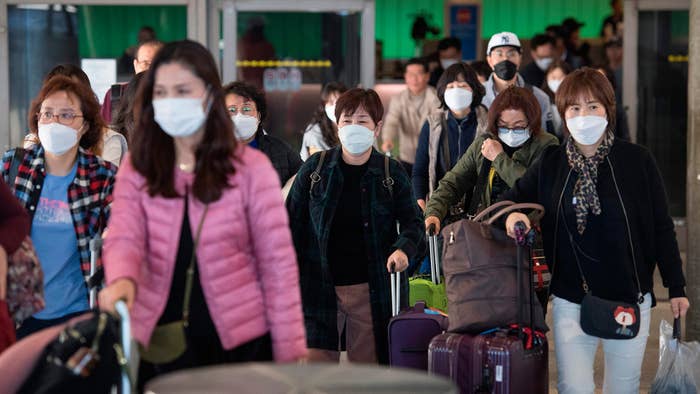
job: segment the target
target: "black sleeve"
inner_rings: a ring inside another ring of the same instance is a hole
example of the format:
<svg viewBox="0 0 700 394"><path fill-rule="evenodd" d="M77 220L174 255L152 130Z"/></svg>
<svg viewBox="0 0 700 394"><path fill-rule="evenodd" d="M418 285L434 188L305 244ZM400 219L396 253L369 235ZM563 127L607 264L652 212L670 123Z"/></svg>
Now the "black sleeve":
<svg viewBox="0 0 700 394"><path fill-rule="evenodd" d="M652 217L653 228L648 230L653 232L655 245L656 256L654 256L658 264L664 287L669 288L669 297L685 297L685 280L682 269L682 262L676 237L674 225L668 209L668 202L661 174L655 161L650 153L646 150L646 173L651 197L653 218Z"/></svg>
<svg viewBox="0 0 700 394"><path fill-rule="evenodd" d="M517 203L534 202L539 202L538 188L541 168L542 168L542 162L557 150L558 146L554 145L545 149L545 150L535 162L530 166L522 177L517 180L512 188L501 195L500 200L509 200Z"/></svg>

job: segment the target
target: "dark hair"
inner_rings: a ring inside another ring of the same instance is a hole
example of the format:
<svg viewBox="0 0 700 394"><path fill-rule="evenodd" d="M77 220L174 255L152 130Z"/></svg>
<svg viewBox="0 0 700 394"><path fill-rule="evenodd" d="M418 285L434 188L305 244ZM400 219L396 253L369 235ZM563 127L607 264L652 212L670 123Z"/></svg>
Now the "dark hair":
<svg viewBox="0 0 700 394"><path fill-rule="evenodd" d="M122 88L123 90L117 110L113 117L112 126L111 124L113 130L122 134L129 143L135 129L134 106L139 85L146 73L144 71L133 76L132 78L126 86Z"/></svg>
<svg viewBox="0 0 700 394"><path fill-rule="evenodd" d="M616 89L616 83L614 71L606 64L601 63L592 66L590 67L600 72L603 72L604 76L607 78L614 90Z"/></svg>
<svg viewBox="0 0 700 394"><path fill-rule="evenodd" d="M480 76L484 78L485 80L489 79L490 76L493 71L492 69L489 65L487 61L483 60L478 60L480 61L473 61L470 65L473 70Z"/></svg>
<svg viewBox="0 0 700 394"><path fill-rule="evenodd" d="M46 83L50 79L54 77L59 75L64 76L70 78L74 78L85 84L91 89L91 84L89 78L85 72L79 67L75 65L67 63L63 63L65 64L60 64L52 68L45 76L43 82Z"/></svg>
<svg viewBox="0 0 700 394"><path fill-rule="evenodd" d="M569 74L574 70L569 64L564 61L560 59L555 59L548 67L545 73L545 78L541 88L550 98L550 101L554 102L555 94L549 87L546 76L552 71L558 68L562 70L565 75Z"/></svg>
<svg viewBox="0 0 700 394"><path fill-rule="evenodd" d="M574 71L566 77L557 91L556 100L557 107L562 119L565 120L565 113L568 107L578 103L579 98L583 96L589 96L600 102L605 107L608 122L607 131L612 134L616 128L616 106L614 90L608 79L597 70L589 67L585 67ZM564 132L569 133L565 121L563 122Z"/></svg>
<svg viewBox="0 0 700 394"><path fill-rule="evenodd" d="M375 124L379 123L383 119L384 109L378 94L372 89L353 88L344 93L337 99L335 113L336 119L340 120L342 114L351 115L360 107L365 109Z"/></svg>
<svg viewBox="0 0 700 394"><path fill-rule="evenodd" d="M459 38L453 37L448 37L440 40L437 48L438 52L446 50L450 48L454 48L459 51L461 51L461 41Z"/></svg>
<svg viewBox="0 0 700 394"><path fill-rule="evenodd" d="M324 142L330 147L336 147L339 143L339 139L337 133L337 127L328 117L325 111L325 104L331 95L337 93L341 95L347 91L347 89L345 85L339 82L329 82L323 86L320 97L321 101L319 106L315 112L310 123L311 125L318 124L320 128Z"/></svg>
<svg viewBox="0 0 700 394"><path fill-rule="evenodd" d="M174 198L178 197L174 182L175 150L173 138L164 132L154 119L154 112L152 103L156 72L161 65L176 63L188 69L208 86L208 97L210 108L204 126L204 135L196 150L195 178L192 190L195 197L205 204L218 200L225 189L231 187L228 178L236 172L232 160L235 156L236 140L233 136L233 126L225 106L224 96L216 64L211 53L199 43L189 40L167 43L157 54L150 68L139 85L134 111L138 132L134 134L131 150L131 161L134 167L146 180L149 196L160 195L167 198Z"/></svg>
<svg viewBox="0 0 700 394"><path fill-rule="evenodd" d="M555 47L556 45L555 39L551 36L546 34L537 34L531 39L530 43L530 47L532 51L536 51L537 48L541 46L547 45L548 44L553 46L551 47Z"/></svg>
<svg viewBox="0 0 700 394"><path fill-rule="evenodd" d="M83 122L86 123L88 128L79 141L79 145L84 149L88 150L97 155L101 155L103 130L105 126L104 122L100 114L100 105L94 93L88 85L76 81L67 76L61 75L55 75L47 80L43 85L39 92L30 105L28 115L28 121L30 132L38 135L38 113L40 112L42 104L47 97L58 92L66 92L75 95L80 102L80 109L82 113Z"/></svg>
<svg viewBox="0 0 700 394"><path fill-rule="evenodd" d="M498 121L502 112L510 109L522 111L527 119L531 135L535 136L541 133L541 111L540 106L535 96L529 89L515 86L511 86L498 94L489 108L488 117L487 131L496 137L498 134Z"/></svg>
<svg viewBox="0 0 700 394"><path fill-rule="evenodd" d="M444 71L437 84L437 94L441 104L441 108L445 109L449 109L445 101L444 96L447 84L458 80L460 76L469 85L472 90L472 101L471 108L473 109L480 105L485 94L485 88L479 81L473 68L465 63L460 62L450 66Z"/></svg>
<svg viewBox="0 0 700 394"><path fill-rule="evenodd" d="M224 93L224 97L230 94L234 94L242 97L248 100L251 100L255 103L259 117L258 130L255 132L261 132L263 127L263 123L266 119L267 113L267 108L265 94L263 91L248 83L240 81L236 81L228 84L223 87Z"/></svg>
<svg viewBox="0 0 700 394"><path fill-rule="evenodd" d="M408 66L413 65L419 65L423 67L424 73L428 73L429 71L429 66L427 62L424 59L420 58L411 58L406 64L404 68L405 73L408 68Z"/></svg>
<svg viewBox="0 0 700 394"><path fill-rule="evenodd" d="M557 39L565 39L566 35L561 25L548 25L545 30L546 34L552 37L556 40Z"/></svg>

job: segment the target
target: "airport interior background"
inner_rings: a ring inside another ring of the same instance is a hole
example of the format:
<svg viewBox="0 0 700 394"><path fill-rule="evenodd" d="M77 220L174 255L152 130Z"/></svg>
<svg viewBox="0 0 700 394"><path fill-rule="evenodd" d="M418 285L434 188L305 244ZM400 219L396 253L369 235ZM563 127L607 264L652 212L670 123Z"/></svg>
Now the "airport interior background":
<svg viewBox="0 0 700 394"><path fill-rule="evenodd" d="M523 64L530 61L528 42L532 36L570 16L586 24L580 30L581 38L591 46L590 54L595 64L604 61L604 51L600 33L602 22L611 12L609 0L486 0L456 1L434 0L381 0L360 2L371 7L374 25L372 38L364 34L362 9L342 9L343 4L353 1L301 1L312 5L305 10L270 9L270 4L285 4L274 0L256 12L254 5L267 2L192 0L205 2L208 47L218 57L223 75L253 81L265 89L269 107L266 131L285 139L294 149L299 147L303 132L319 102L321 84L337 80L354 87L369 79L387 105L392 95L404 89L402 66L409 58L433 54L440 38L454 34L463 36L463 61L485 59L485 43L492 34L505 30L516 32L525 46ZM65 62L83 65L96 80L92 82L100 100L111 83L128 81L132 74L130 54L137 42L137 34L143 26L151 26L159 40L168 41L192 37L188 24L195 20L190 2L184 0L172 5L166 0L156 1L157 5L110 5L108 0L79 0L75 5L27 3L21 0L0 1L7 10L0 17L7 20L9 57L0 65L9 69L9 96L6 102L9 134L22 135L27 128L26 111L32 98L38 91L44 74L56 64ZM625 37L625 45L635 45L633 71L623 70L634 78L623 86L636 89L633 102L625 98L633 139L649 147L657 158L667 184L673 217L685 217L685 186L688 65L688 9L663 7L664 2L647 1L660 6L635 11L633 43ZM363 75L363 45L374 45L374 67L369 78ZM235 65L225 60L230 36L231 31L236 41ZM266 41L265 49L245 53L246 41ZM424 22L423 34L416 37L415 26ZM454 16L462 16L463 27L455 26ZM338 10L329 10L329 4L338 4ZM313 2L323 6L315 10Z"/></svg>

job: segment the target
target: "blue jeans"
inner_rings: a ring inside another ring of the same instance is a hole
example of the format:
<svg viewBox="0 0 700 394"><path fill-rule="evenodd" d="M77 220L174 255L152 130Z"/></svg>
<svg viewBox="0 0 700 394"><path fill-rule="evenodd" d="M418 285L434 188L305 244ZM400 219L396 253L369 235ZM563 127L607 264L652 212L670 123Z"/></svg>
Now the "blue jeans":
<svg viewBox="0 0 700 394"><path fill-rule="evenodd" d="M558 375L558 391L563 394L594 393L595 389L594 374L594 365L595 355L600 341L603 345L605 368L603 392L616 394L631 393L639 393L641 370L646 345L649 334L650 320L651 296L648 292L644 297L645 301L640 306L640 327L638 335L634 339L622 340L609 340L591 336L583 332L580 325L580 305L557 297L553 297L553 332Z"/></svg>

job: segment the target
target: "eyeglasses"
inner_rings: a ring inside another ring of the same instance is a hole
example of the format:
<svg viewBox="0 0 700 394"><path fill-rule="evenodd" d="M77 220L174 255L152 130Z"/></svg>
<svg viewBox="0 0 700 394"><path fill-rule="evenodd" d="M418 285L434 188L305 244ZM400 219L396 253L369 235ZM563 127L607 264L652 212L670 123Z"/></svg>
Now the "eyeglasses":
<svg viewBox="0 0 700 394"><path fill-rule="evenodd" d="M79 114L75 114L70 112L55 114L49 111L37 113L39 118L39 122L44 123L49 123L55 119L58 122L65 125L70 125L76 117L84 117Z"/></svg>
<svg viewBox="0 0 700 394"><path fill-rule="evenodd" d="M256 111L252 106L248 105L244 105L239 108L235 106L232 106L228 107L228 112L232 115L234 115L239 112L244 115L248 115L252 113L255 113Z"/></svg>
<svg viewBox="0 0 700 394"><path fill-rule="evenodd" d="M529 128L529 124L521 125L521 124L510 127L506 125L500 124L498 126L499 129L504 129L511 133L515 133L520 132L523 130L527 130Z"/></svg>

